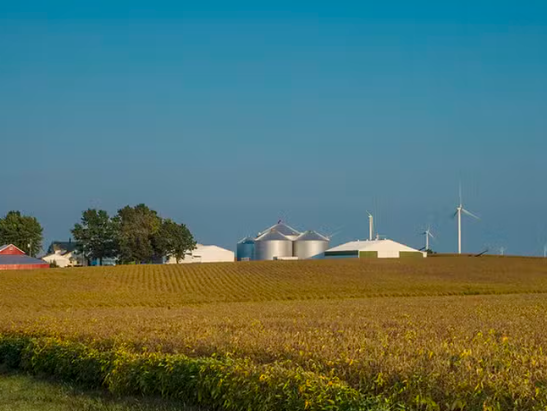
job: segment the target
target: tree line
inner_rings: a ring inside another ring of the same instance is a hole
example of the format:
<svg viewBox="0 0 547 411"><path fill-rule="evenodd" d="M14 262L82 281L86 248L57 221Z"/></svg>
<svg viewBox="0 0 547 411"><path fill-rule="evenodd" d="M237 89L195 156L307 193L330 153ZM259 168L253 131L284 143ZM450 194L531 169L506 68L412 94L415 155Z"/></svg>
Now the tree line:
<svg viewBox="0 0 547 411"><path fill-rule="evenodd" d="M179 261L183 259L187 252L195 249L196 243L189 229L183 224L179 224L170 219L164 219L154 210L142 203L133 207L127 206L119 210L116 215L110 216L106 210L88 209L82 213L81 221L75 225L71 231L76 243L76 249L89 261L95 260L102 264L105 259L114 259L120 264L135 264L158 262L166 257L172 257ZM43 228L35 217L25 216L18 211L10 211L4 218L0 218L0 244L13 244L29 255L36 256L42 248Z"/></svg>
<svg viewBox="0 0 547 411"><path fill-rule="evenodd" d="M35 217L23 215L20 211L9 211L6 216L0 219L0 246L3 245L13 244L28 255L35 257L40 251L42 247L43 235L43 229L39 222Z"/></svg>

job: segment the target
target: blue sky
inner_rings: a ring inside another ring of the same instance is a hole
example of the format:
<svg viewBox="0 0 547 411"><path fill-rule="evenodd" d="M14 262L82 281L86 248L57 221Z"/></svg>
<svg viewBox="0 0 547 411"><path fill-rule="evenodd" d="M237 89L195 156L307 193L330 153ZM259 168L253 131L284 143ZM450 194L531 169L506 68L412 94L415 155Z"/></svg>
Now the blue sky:
<svg viewBox="0 0 547 411"><path fill-rule="evenodd" d="M456 250L455 221L450 218L458 201L458 180L462 180L466 208L483 217L480 222L464 220L464 252L506 246L508 253L539 254L547 240L547 161L547 5L544 1L380 2L254 2L34 1L0 1L0 215L15 208L38 217L45 229L46 241L69 238L70 229L87 207L98 207L113 212L127 204L146 203L164 216L187 223L199 241L234 248L237 240L283 218L299 229L316 228L328 233L341 228L335 243L367 236L366 209L376 214L379 233L418 247L424 242L417 234L429 223L439 239L433 246L440 251Z"/></svg>

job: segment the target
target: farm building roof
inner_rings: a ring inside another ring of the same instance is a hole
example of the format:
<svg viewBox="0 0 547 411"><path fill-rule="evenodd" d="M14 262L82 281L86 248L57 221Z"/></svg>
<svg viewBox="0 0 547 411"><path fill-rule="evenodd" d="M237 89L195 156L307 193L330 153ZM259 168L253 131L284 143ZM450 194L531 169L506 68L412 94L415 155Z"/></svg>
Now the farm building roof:
<svg viewBox="0 0 547 411"><path fill-rule="evenodd" d="M195 253L201 251L201 250L214 249L226 251L232 252L230 250L214 245L209 245L197 244L195 249L192 251Z"/></svg>
<svg viewBox="0 0 547 411"><path fill-rule="evenodd" d="M332 248L326 251L329 252L352 251L368 251L389 250L393 250L415 252L419 251L400 243L387 239L383 239L381 240L373 240L355 241L349 242Z"/></svg>
<svg viewBox="0 0 547 411"><path fill-rule="evenodd" d="M50 245L48 249L48 254L53 254L58 250L63 252L63 253L67 252L71 252L75 250L77 245L77 243L72 241L53 241Z"/></svg>
<svg viewBox="0 0 547 411"><path fill-rule="evenodd" d="M21 254L25 254L24 253L21 249L16 246L12 244L8 244L0 246L0 254L14 254L12 253Z"/></svg>
<svg viewBox="0 0 547 411"><path fill-rule="evenodd" d="M48 263L40 259L35 258L25 255L0 255L0 266L5 265L48 265Z"/></svg>

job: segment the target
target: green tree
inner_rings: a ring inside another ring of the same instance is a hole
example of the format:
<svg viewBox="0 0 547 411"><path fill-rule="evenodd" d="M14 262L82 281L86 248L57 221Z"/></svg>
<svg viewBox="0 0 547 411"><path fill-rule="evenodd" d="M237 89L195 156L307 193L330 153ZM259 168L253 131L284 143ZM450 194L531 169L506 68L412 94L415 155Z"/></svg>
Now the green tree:
<svg viewBox="0 0 547 411"><path fill-rule="evenodd" d="M177 263L184 258L186 252L195 249L196 243L191 233L184 224L179 224L169 219L164 220L158 233L155 242L158 252L163 256L170 256L175 258Z"/></svg>
<svg viewBox="0 0 547 411"><path fill-rule="evenodd" d="M104 258L113 258L117 256L117 239L116 226L105 210L88 209L82 213L81 223L75 224L72 233L77 243L77 250L84 255L87 260L98 259L101 266Z"/></svg>
<svg viewBox="0 0 547 411"><path fill-rule="evenodd" d="M155 211L143 204L140 204L134 207L127 206L119 210L117 215L114 219L117 230L119 253L119 261L122 263L150 263L162 257L162 252L157 245L158 234L162 225L162 220Z"/></svg>
<svg viewBox="0 0 547 411"><path fill-rule="evenodd" d="M19 211L10 211L4 218L0 219L0 245L7 244L12 244L18 247L28 255L35 257L41 250L43 238L43 228L35 217L22 215Z"/></svg>

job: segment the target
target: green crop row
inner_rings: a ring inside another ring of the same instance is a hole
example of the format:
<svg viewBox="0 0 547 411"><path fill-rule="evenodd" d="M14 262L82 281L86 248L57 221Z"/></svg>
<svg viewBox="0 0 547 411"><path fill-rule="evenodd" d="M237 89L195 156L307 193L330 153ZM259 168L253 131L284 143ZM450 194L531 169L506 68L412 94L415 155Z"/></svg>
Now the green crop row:
<svg viewBox="0 0 547 411"><path fill-rule="evenodd" d="M201 405L212 409L265 411L322 410L338 410L342 411L369 410L375 407L371 400L367 400L357 391L335 377L328 377L304 370L298 367L287 368L280 364L258 365L248 360L224 358L192 358L182 355L169 355L153 353L135 354L121 349L103 352L80 343L52 338L33 338L15 335L0 335L0 363L7 367L24 370L37 375L46 375L92 387L104 387L116 394L133 394L177 399L192 405Z"/></svg>

